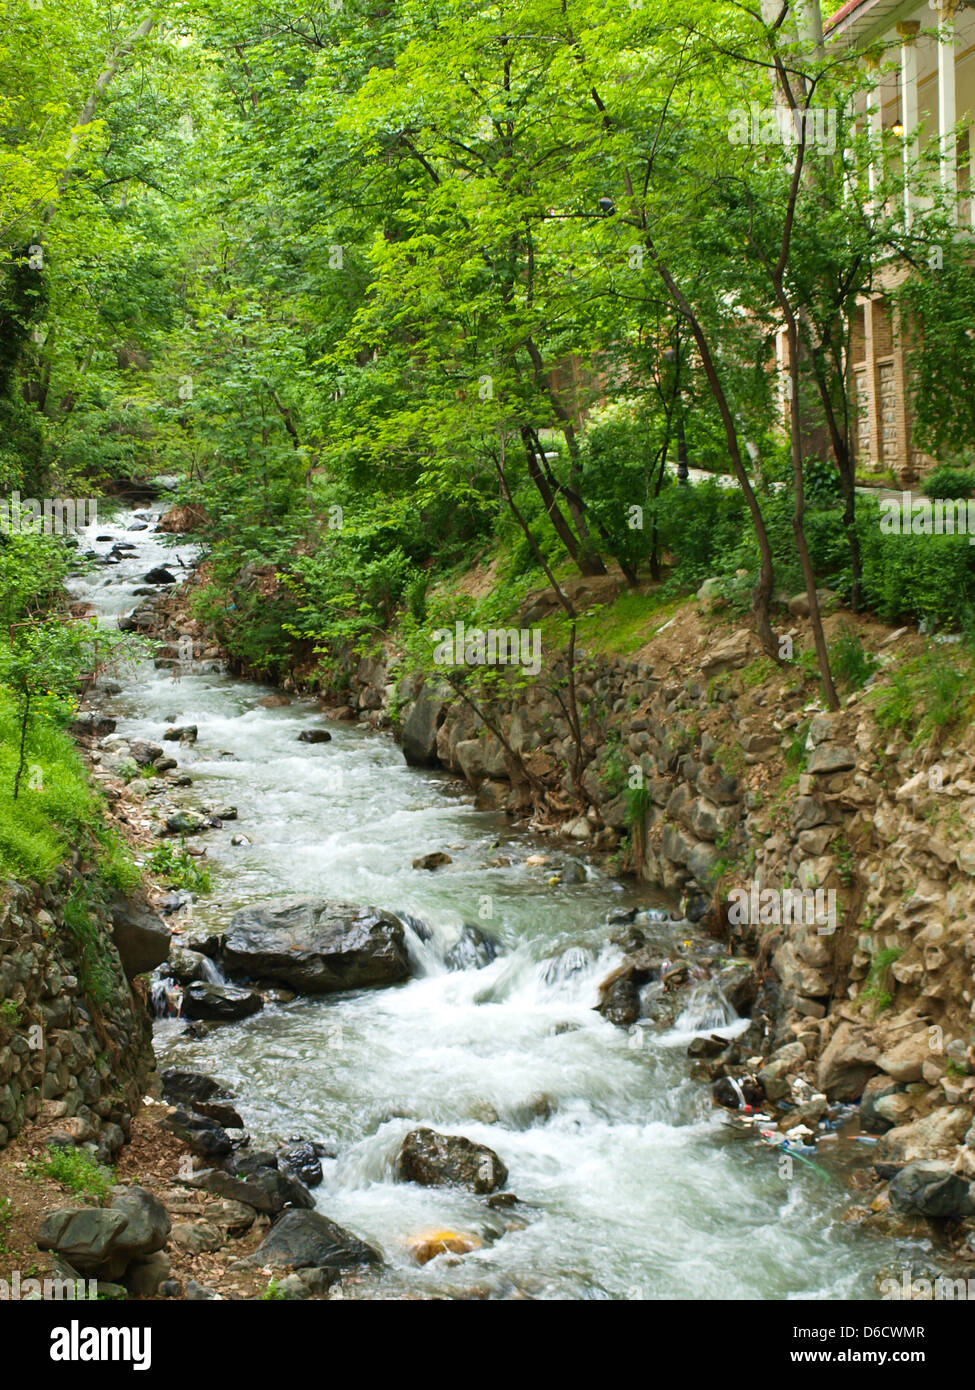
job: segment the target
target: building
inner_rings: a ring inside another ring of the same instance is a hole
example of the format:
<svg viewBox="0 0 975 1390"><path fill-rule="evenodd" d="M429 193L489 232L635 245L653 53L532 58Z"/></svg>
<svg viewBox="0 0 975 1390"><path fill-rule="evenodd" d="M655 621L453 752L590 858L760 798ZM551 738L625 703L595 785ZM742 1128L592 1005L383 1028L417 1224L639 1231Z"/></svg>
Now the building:
<svg viewBox="0 0 975 1390"><path fill-rule="evenodd" d="M975 229L975 2L966 0L849 0L824 23L826 42L866 50L863 62L876 64L878 85L861 103L860 119L864 128L904 136L904 215L908 223L926 196L905 174L927 142L937 141L940 181L956 206L959 229ZM855 404L855 450L859 471L892 471L903 484L909 485L932 462L914 447L905 354L905 333L887 294L860 301L851 334L850 371L851 398ZM878 65L874 55L880 42L884 58ZM896 282L891 274L886 287L891 290Z"/></svg>

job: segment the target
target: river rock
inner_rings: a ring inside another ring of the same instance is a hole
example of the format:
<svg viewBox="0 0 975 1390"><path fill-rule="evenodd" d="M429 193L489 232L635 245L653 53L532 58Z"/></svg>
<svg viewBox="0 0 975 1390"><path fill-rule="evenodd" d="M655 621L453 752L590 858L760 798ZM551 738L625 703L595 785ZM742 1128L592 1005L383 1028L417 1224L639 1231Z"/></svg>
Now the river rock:
<svg viewBox="0 0 975 1390"><path fill-rule="evenodd" d="M141 974L148 973L168 959L172 934L159 914L152 910L144 900L115 896L108 904L112 922L113 940L121 958L126 975L130 980Z"/></svg>
<svg viewBox="0 0 975 1390"><path fill-rule="evenodd" d="M171 1261L166 1253L160 1250L145 1258L134 1260L126 1271L124 1283L131 1298L151 1298L158 1294L161 1284L169 1278L171 1271Z"/></svg>
<svg viewBox="0 0 975 1390"><path fill-rule="evenodd" d="M195 724L185 726L176 726L168 728L163 735L163 741L193 743L197 742L198 728Z"/></svg>
<svg viewBox="0 0 975 1390"><path fill-rule="evenodd" d="M888 1076L874 1076L866 1083L860 1103L860 1124L867 1134L882 1135L894 1127L894 1122L883 1113L879 1106L880 1102L903 1092L903 1086Z"/></svg>
<svg viewBox="0 0 975 1390"><path fill-rule="evenodd" d="M909 1164L893 1177L889 1186L890 1205L900 1213L917 1214L936 1219L957 1218L975 1213L975 1204L969 1183L951 1170L947 1163L935 1161L922 1161Z"/></svg>
<svg viewBox="0 0 975 1390"><path fill-rule="evenodd" d="M436 851L413 859L412 864L413 869L428 870L434 870L453 862L451 856L442 851Z"/></svg>
<svg viewBox="0 0 975 1390"><path fill-rule="evenodd" d="M324 900L296 898L242 909L235 914L223 942L222 958L227 971L257 979L278 981L300 993L324 993L392 984L407 978L411 972L402 922L390 912Z"/></svg>
<svg viewBox="0 0 975 1390"><path fill-rule="evenodd" d="M267 1214L274 1215L289 1207L300 1209L313 1209L315 1200L304 1184L273 1167L264 1167L243 1177L217 1169L208 1169L182 1181L190 1186L201 1188L217 1196L241 1203Z"/></svg>
<svg viewBox="0 0 975 1390"><path fill-rule="evenodd" d="M81 1273L112 1280L120 1276L133 1260L142 1259L163 1248L170 1231L170 1218L159 1199L142 1187L134 1187L116 1193L109 1208L63 1208L49 1214L42 1223L37 1240L40 1249L56 1251Z"/></svg>
<svg viewBox="0 0 975 1390"><path fill-rule="evenodd" d="M219 1082L203 1073L176 1068L168 1068L162 1072L163 1099L172 1104L193 1104L199 1101L209 1101L216 1098L226 1098L228 1094Z"/></svg>
<svg viewBox="0 0 975 1390"><path fill-rule="evenodd" d="M298 1179L310 1188L319 1185L323 1179L323 1173L320 1156L315 1145L307 1141L294 1141L283 1147L278 1153L278 1163L285 1171Z"/></svg>
<svg viewBox="0 0 975 1390"><path fill-rule="evenodd" d="M163 756L163 750L161 746L142 739L134 739L129 741L130 755L139 767L146 767L154 763Z"/></svg>
<svg viewBox="0 0 975 1390"><path fill-rule="evenodd" d="M483 1242L480 1237L472 1233L467 1233L444 1229L422 1232L408 1239L407 1245L414 1260L420 1265L424 1265L437 1256L444 1253L463 1254L482 1248Z"/></svg>
<svg viewBox="0 0 975 1390"><path fill-rule="evenodd" d="M463 1136L444 1135L422 1127L407 1134L400 1149L398 1161L398 1175L402 1181L414 1182L424 1186L458 1186L477 1193L490 1193L505 1185L508 1175L507 1168L499 1157L488 1147L474 1142Z"/></svg>
<svg viewBox="0 0 975 1390"><path fill-rule="evenodd" d="M447 705L443 700L433 695L421 694L413 706L402 728L402 747L406 763L416 766L433 766L438 762L437 749L437 733L446 715Z"/></svg>
<svg viewBox="0 0 975 1390"><path fill-rule="evenodd" d="M896 1126L881 1137L874 1152L879 1161L889 1163L911 1163L933 1159L949 1153L960 1143L971 1122L971 1111L963 1106L937 1110L913 1123Z"/></svg>
<svg viewBox="0 0 975 1390"><path fill-rule="evenodd" d="M326 730L318 729L303 730L298 736L298 741L313 744L319 744L331 741L332 737L331 733Z"/></svg>
<svg viewBox="0 0 975 1390"><path fill-rule="evenodd" d="M202 1114L191 1114L177 1108L162 1120L161 1126L177 1136L192 1152L210 1159L220 1158L232 1153L233 1144L223 1128L214 1120Z"/></svg>
<svg viewBox="0 0 975 1390"><path fill-rule="evenodd" d="M197 1101L193 1103L193 1110L199 1114L217 1122L217 1124L225 1128L243 1128L243 1120L236 1108L227 1101Z"/></svg>
<svg viewBox="0 0 975 1390"><path fill-rule="evenodd" d="M628 1027L635 1023L640 1015L639 989L634 977L634 965L628 962L621 965L602 982L599 989L599 1001L596 1008L607 1020L617 1026Z"/></svg>
<svg viewBox="0 0 975 1390"><path fill-rule="evenodd" d="M198 981L187 986L183 994L183 1016L190 1019L208 1019L220 1021L236 1021L250 1016L263 1009L263 1000L258 991L234 986L224 986Z"/></svg>
<svg viewBox="0 0 975 1390"><path fill-rule="evenodd" d="M116 720L95 712L85 712L74 719L70 727L73 734L83 736L106 736L115 732L116 726Z"/></svg>
<svg viewBox="0 0 975 1390"><path fill-rule="evenodd" d="M444 954L444 963L450 971L460 971L481 969L496 958L499 948L497 942L475 925L464 923L459 938Z"/></svg>
<svg viewBox="0 0 975 1390"><path fill-rule="evenodd" d="M201 953L196 952L174 942L171 944L168 965L168 974L182 984L187 984L197 981L208 981L213 968L208 958Z"/></svg>
<svg viewBox="0 0 975 1390"><path fill-rule="evenodd" d="M170 585L176 583L176 578L167 568L160 566L149 571L143 578L143 582L147 584L158 585Z"/></svg>
<svg viewBox="0 0 975 1390"><path fill-rule="evenodd" d="M326 1272L329 1284L348 1271L380 1264L383 1258L376 1249L316 1211L294 1211L284 1213L274 1224L262 1243L249 1258L248 1263L260 1268L293 1269L312 1268Z"/></svg>
<svg viewBox="0 0 975 1390"><path fill-rule="evenodd" d="M867 1082L878 1071L879 1051L869 1035L849 1022L843 1020L819 1059L817 1074L817 1085L831 1100L854 1101L860 1097Z"/></svg>

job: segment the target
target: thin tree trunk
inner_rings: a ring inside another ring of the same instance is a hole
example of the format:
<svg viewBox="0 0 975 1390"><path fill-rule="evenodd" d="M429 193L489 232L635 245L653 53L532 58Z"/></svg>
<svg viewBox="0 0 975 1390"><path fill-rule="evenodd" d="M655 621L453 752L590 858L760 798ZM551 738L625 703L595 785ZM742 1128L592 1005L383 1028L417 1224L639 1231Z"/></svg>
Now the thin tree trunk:
<svg viewBox="0 0 975 1390"><path fill-rule="evenodd" d="M13 793L13 798L16 802L18 797L20 784L26 760L26 739L31 701L31 695L29 689L25 693L25 700L21 724L19 752L19 760L14 782Z"/></svg>

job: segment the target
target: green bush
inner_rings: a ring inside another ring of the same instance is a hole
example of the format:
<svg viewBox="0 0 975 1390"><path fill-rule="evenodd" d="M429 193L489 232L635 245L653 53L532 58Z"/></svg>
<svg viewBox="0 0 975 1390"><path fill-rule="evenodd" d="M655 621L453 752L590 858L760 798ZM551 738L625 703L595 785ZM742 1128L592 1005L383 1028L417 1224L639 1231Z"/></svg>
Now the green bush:
<svg viewBox="0 0 975 1390"><path fill-rule="evenodd" d="M922 490L928 498L948 500L969 498L975 488L975 470L947 463L938 466L923 479Z"/></svg>
<svg viewBox="0 0 975 1390"><path fill-rule="evenodd" d="M29 1175L34 1178L45 1177L51 1178L81 1196L100 1202L108 1195L116 1180L112 1169L98 1163L90 1153L82 1149L63 1147L55 1147L50 1149L44 1158L32 1161L28 1168Z"/></svg>
<svg viewBox="0 0 975 1390"><path fill-rule="evenodd" d="M857 531L861 551L863 596L867 605L887 622L927 619L940 626L958 627L965 611L975 603L975 551L966 535L887 534L881 531L879 505L872 499L859 498L857 506Z"/></svg>

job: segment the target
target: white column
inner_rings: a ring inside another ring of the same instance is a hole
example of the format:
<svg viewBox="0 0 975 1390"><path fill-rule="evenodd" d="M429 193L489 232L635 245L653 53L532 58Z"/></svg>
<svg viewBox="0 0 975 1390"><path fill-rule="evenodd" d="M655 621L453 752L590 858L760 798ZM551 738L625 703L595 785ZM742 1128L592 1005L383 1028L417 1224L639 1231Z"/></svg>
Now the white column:
<svg viewBox="0 0 975 1390"><path fill-rule="evenodd" d="M918 72L916 38L921 26L919 21L898 23L897 31L901 38L901 70L900 75L901 119L904 135L904 157L905 179L904 194L905 224L909 227L912 221L912 196L911 179L917 166L918 152L917 128L918 124Z"/></svg>
<svg viewBox="0 0 975 1390"><path fill-rule="evenodd" d="M957 122L955 69L955 26L954 19L959 0L940 0L938 7L939 17L938 68L938 103L941 183L950 200L957 200L957 167L955 127Z"/></svg>
<svg viewBox="0 0 975 1390"><path fill-rule="evenodd" d="M882 146L882 113L880 101L880 92L878 86L870 86L865 93L865 106L869 153L868 176L868 187L869 193L868 210L872 213L877 211L874 200L874 196L878 185L882 178L882 169L880 165L883 157ZM871 56L864 57L865 66L871 74L876 74L879 66L878 61Z"/></svg>

